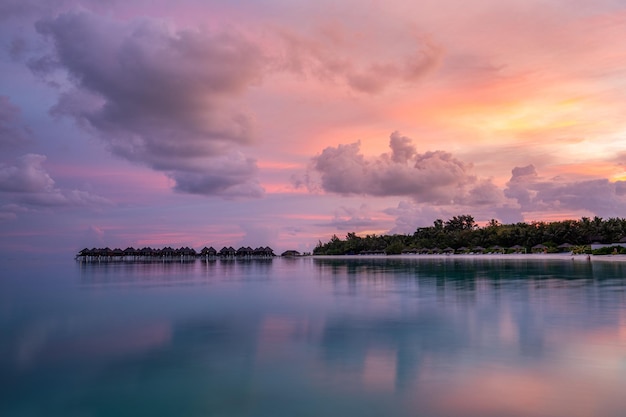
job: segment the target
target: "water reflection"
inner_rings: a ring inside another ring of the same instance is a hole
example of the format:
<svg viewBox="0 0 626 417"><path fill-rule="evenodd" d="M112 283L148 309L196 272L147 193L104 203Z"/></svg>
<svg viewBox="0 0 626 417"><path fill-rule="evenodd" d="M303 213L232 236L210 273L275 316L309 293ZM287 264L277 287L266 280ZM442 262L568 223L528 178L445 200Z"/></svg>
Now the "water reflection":
<svg viewBox="0 0 626 417"><path fill-rule="evenodd" d="M351 415L500 417L505 416L619 416L626 407L621 388L626 380L626 278L622 264L574 262L525 262L393 259L304 259L263 262L197 262L189 264L80 266L74 269L77 289L35 299L33 293L13 291L13 297L23 309L2 324L0 336L0 384L6 400L0 401L0 415L157 415L302 416L342 416ZM167 282L204 283L211 285L160 285ZM146 281L156 286L135 285Z"/></svg>
<svg viewBox="0 0 626 417"><path fill-rule="evenodd" d="M468 279L484 278L496 282L503 279L519 278L542 279L556 278L563 279L601 279L622 278L626 277L626 263L570 261L549 259L543 260L535 258L526 260L502 260L476 257L456 259L452 257L428 258L422 259L414 257L412 258L353 258L349 259L333 258L315 258L313 261L321 276L336 278L358 277L363 280L375 279L385 276L395 279L403 275L412 275L422 278L441 278L448 281L464 281Z"/></svg>
<svg viewBox="0 0 626 417"><path fill-rule="evenodd" d="M272 268L273 259L212 259L210 260L174 261L154 262L85 262L77 263L82 283L86 285L135 284L147 286L170 285L186 285L205 282L206 279L250 279L269 278Z"/></svg>

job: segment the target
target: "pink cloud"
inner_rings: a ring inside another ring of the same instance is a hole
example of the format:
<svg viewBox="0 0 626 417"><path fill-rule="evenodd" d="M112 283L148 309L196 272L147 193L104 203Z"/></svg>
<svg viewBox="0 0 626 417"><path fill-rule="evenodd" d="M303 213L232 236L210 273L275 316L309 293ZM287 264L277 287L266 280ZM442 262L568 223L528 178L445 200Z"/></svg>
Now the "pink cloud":
<svg viewBox="0 0 626 417"><path fill-rule="evenodd" d="M607 178L587 179L582 180L563 178L541 178L532 164L524 167L517 167L512 170L512 176L504 191L506 196L516 200L523 212L584 210L602 217L617 217L623 214L626 209L626 182L622 181L610 182Z"/></svg>
<svg viewBox="0 0 626 417"><path fill-rule="evenodd" d="M390 137L391 152L372 158L367 158L360 152L360 143L325 148L322 153L314 158L314 169L320 174L322 188L326 191L345 195L356 194L375 196L408 196L419 202L439 204L449 204L469 201L477 205L496 204L501 198L496 189L486 180L479 181L472 173L472 165L461 161L448 152L440 151L430 151L420 154L413 146L410 139L395 132Z"/></svg>

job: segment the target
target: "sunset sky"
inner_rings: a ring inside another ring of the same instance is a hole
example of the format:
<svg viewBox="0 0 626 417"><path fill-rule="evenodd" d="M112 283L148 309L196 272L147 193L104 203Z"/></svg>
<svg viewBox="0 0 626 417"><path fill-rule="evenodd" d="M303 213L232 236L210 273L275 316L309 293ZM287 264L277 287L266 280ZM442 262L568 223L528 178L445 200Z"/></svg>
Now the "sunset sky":
<svg viewBox="0 0 626 417"><path fill-rule="evenodd" d="M619 0L480 0L470 1L346 0L168 1L150 0L72 1L0 0L0 250L4 253L71 254L85 247L202 246L272 246L277 253L290 248L310 252L319 240L326 241L334 234L409 233L436 220L469 213L480 223L494 218L504 223L599 216L626 217L626 2Z"/></svg>

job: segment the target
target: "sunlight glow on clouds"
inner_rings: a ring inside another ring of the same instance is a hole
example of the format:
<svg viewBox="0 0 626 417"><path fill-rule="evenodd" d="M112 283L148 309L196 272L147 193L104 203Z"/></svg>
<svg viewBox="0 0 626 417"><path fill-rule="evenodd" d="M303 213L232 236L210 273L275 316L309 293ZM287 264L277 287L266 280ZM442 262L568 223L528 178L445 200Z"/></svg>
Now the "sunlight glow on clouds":
<svg viewBox="0 0 626 417"><path fill-rule="evenodd" d="M270 0L261 3L131 0L126 2L7 0L0 5L0 133L0 233L17 238L0 240L0 249L33 248L57 233L59 250L73 250L89 236L109 246L127 246L135 234L151 234L144 239L233 244L263 237L279 249L306 248L338 231L410 233L434 220L467 213L479 220L527 221L577 216L623 216L626 211L626 125L623 92L626 85L626 52L620 40L626 38L626 6L615 1L479 0L460 8L456 0L429 2L393 0L384 3L347 1L290 2Z"/></svg>
<svg viewBox="0 0 626 417"><path fill-rule="evenodd" d="M374 158L366 158L360 151L359 143L326 148L322 153L314 158L314 168L321 176L322 188L327 191L346 195L357 194L376 196L408 196L421 203L452 204L470 200L476 205L494 204L501 199L496 189L486 180L479 181L471 172L472 166L459 160L446 151L430 151L420 154L413 145L411 139L394 132L390 137L391 153L386 153Z"/></svg>

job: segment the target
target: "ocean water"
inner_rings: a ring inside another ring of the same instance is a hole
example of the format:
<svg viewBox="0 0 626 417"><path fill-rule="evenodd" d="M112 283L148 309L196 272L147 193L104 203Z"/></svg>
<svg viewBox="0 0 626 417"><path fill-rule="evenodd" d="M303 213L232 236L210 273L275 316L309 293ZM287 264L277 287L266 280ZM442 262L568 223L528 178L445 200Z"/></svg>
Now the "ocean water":
<svg viewBox="0 0 626 417"><path fill-rule="evenodd" d="M261 417L348 416L503 417L514 416L569 417L626 416L626 263L549 260L424 259L412 258L326 259L315 258L177 263L78 263L71 260L6 262L0 275L0 416L232 416Z"/></svg>

